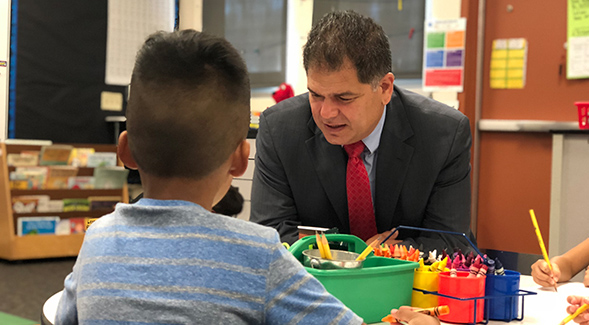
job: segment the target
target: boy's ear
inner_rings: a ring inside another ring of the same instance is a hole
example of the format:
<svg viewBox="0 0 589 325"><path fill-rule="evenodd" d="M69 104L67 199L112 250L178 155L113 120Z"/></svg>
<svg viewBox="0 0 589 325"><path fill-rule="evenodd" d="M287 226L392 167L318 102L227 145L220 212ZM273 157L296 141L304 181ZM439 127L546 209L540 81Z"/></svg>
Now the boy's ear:
<svg viewBox="0 0 589 325"><path fill-rule="evenodd" d="M119 142L117 148L117 153L120 159L127 168L133 169L137 169L137 165L133 157L132 157L128 142L128 136L127 131L123 131L119 137Z"/></svg>
<svg viewBox="0 0 589 325"><path fill-rule="evenodd" d="M243 140L238 146L235 151L232 155L232 160L230 170L230 174L234 177L238 177L244 174L247 168L249 155L250 151L250 144L247 140Z"/></svg>

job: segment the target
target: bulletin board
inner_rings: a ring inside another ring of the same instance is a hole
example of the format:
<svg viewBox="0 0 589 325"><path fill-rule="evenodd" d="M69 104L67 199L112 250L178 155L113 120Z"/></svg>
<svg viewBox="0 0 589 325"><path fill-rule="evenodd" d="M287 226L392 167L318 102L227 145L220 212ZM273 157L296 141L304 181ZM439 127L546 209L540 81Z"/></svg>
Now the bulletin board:
<svg viewBox="0 0 589 325"><path fill-rule="evenodd" d="M107 0L82 1L74 0L47 1L29 0L12 0L13 14L11 52L11 95L9 107L9 138L30 139L45 139L63 143L113 143L114 126L105 121L106 116L123 115L125 110L115 113L101 110L101 95L103 91L125 94L126 87L105 85L105 68L107 17Z"/></svg>
<svg viewBox="0 0 589 325"><path fill-rule="evenodd" d="M482 119L514 119L560 121L577 121L576 101L589 101L589 79L566 79L566 72L567 10L567 1L542 1L541 6L535 1L492 0L487 2L486 8L484 74L482 105ZM526 77L525 86L521 89L492 89L490 83L490 64L493 42L497 39L510 39L512 38L525 38L528 45Z"/></svg>

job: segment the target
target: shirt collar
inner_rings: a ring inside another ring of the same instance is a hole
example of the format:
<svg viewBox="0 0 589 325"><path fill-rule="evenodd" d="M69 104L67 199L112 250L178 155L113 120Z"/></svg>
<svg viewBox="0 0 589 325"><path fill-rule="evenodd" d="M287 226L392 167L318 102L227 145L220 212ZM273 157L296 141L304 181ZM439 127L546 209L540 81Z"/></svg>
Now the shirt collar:
<svg viewBox="0 0 589 325"><path fill-rule="evenodd" d="M374 153L378 148L383 128L386 115L386 105L381 116L381 117L377 125L371 134L362 140L369 151L370 153Z"/></svg>

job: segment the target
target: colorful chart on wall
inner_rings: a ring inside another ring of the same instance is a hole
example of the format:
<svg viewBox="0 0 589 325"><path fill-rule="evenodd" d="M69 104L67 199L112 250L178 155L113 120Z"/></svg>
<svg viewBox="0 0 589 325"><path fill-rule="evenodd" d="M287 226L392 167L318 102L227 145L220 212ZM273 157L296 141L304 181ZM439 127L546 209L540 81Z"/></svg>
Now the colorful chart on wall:
<svg viewBox="0 0 589 325"><path fill-rule="evenodd" d="M459 92L463 91L465 43L466 18L459 18L459 19L427 21L425 23L424 51L423 70L423 90L430 91L446 90Z"/></svg>
<svg viewBox="0 0 589 325"><path fill-rule="evenodd" d="M572 79L589 78L589 2L586 0L568 0L567 23L567 78Z"/></svg>
<svg viewBox="0 0 589 325"><path fill-rule="evenodd" d="M525 85L527 60L527 40L522 38L515 38L513 39L497 39L493 41L493 46L491 55L490 70L490 87L494 89L522 89Z"/></svg>

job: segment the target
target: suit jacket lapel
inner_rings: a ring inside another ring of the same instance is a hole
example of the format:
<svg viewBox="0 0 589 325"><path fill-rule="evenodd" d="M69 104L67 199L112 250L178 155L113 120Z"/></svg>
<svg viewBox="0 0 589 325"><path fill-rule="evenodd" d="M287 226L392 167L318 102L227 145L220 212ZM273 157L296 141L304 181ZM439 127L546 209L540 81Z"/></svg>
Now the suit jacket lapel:
<svg viewBox="0 0 589 325"><path fill-rule="evenodd" d="M413 152L413 147L403 142L414 134L406 114L406 108L401 101L397 92L394 92L390 102L386 107L387 113L378 149L378 153L376 166L375 203L375 211L377 227L379 232L390 230L395 223L394 213Z"/></svg>
<svg viewBox="0 0 589 325"><path fill-rule="evenodd" d="M331 204L335 210L339 219L345 228L349 227L348 223L347 206L346 181L346 168L347 158L342 147L328 143L323 134L311 118L308 123L309 128L314 132L314 135L306 141L307 149L322 186L328 197ZM339 230L345 231L344 228Z"/></svg>

